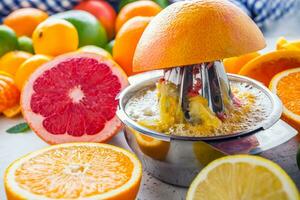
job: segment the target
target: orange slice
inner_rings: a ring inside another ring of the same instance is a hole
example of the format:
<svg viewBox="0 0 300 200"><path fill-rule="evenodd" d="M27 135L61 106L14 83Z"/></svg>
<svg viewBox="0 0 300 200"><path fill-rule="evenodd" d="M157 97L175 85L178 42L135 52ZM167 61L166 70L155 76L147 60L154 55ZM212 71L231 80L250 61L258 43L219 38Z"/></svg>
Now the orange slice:
<svg viewBox="0 0 300 200"><path fill-rule="evenodd" d="M3 111L3 114L7 117L11 118L16 116L21 113L21 108L19 104L16 105L7 109Z"/></svg>
<svg viewBox="0 0 300 200"><path fill-rule="evenodd" d="M272 78L278 73L285 70L293 68L300 67L300 51L296 50L279 50L281 51L276 51L265 54L258 57L254 59L249 62L240 70L239 74L242 75L255 79L263 83L267 86L268 86Z"/></svg>
<svg viewBox="0 0 300 200"><path fill-rule="evenodd" d="M290 124L299 131L300 131L300 68L294 68L296 69L292 69L284 71L278 74L271 80L270 85L269 87L272 92L278 95L281 100L283 104L283 114L282 118L287 122Z"/></svg>
<svg viewBox="0 0 300 200"><path fill-rule="evenodd" d="M121 148L106 144L94 143L69 143L67 144L55 145L31 153L13 162L6 171L4 180L6 192L8 200L35 199L35 200L74 199L87 200L106 199L115 200L119 199L134 200L138 191L142 174L142 167L140 162L135 155Z"/></svg>
<svg viewBox="0 0 300 200"><path fill-rule="evenodd" d="M246 54L236 57L227 58L223 60L224 66L227 73L232 73L237 74L243 66L253 59L261 55L259 54L261 53L255 52L247 54Z"/></svg>

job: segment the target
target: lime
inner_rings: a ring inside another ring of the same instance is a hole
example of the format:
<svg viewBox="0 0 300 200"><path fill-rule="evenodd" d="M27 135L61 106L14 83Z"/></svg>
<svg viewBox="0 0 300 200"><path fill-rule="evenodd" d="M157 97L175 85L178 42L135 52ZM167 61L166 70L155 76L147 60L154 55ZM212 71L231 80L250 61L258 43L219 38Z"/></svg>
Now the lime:
<svg viewBox="0 0 300 200"><path fill-rule="evenodd" d="M98 46L103 47L107 44L107 37L106 32L102 24L91 14L85 11L76 10L72 10L53 15L51 18L58 18L66 20L73 24L77 30L79 38L79 47L85 46L88 45L94 45Z"/></svg>
<svg viewBox="0 0 300 200"><path fill-rule="evenodd" d="M34 54L33 44L32 39L26 36L22 36L18 38L18 49L24 51Z"/></svg>
<svg viewBox="0 0 300 200"><path fill-rule="evenodd" d="M17 49L18 42L17 41L17 37L15 33L12 29L5 25L0 25L0 56L1 56L10 51Z"/></svg>
<svg viewBox="0 0 300 200"><path fill-rule="evenodd" d="M111 54L112 54L112 50L115 42L115 40L110 41L105 47L105 50L109 52Z"/></svg>

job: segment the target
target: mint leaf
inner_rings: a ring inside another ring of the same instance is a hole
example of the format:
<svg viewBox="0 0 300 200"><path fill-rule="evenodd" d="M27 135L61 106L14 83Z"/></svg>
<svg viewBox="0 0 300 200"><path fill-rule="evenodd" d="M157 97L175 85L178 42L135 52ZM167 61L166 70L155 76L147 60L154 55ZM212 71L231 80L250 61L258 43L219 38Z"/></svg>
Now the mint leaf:
<svg viewBox="0 0 300 200"><path fill-rule="evenodd" d="M27 123L21 123L19 124L18 124L6 130L7 133L15 134L18 133L22 133L27 131L31 129L30 128Z"/></svg>

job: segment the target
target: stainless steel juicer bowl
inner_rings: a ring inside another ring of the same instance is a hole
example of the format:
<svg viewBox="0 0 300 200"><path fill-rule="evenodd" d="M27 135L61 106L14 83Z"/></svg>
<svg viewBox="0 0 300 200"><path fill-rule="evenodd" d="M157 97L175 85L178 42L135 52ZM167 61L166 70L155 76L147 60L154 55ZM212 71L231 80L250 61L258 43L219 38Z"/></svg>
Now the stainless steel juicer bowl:
<svg viewBox="0 0 300 200"><path fill-rule="evenodd" d="M264 97L268 108L268 117L264 120L254 125L252 129L224 136L204 137L187 137L163 134L146 128L140 125L129 117L125 111L125 107L128 101L136 92L148 87L153 86L161 76L152 76L152 78L131 85L121 92L119 96L119 103L117 115L124 125L124 132L128 144L137 155L142 162L145 169L155 177L165 182L176 185L183 186L188 186L200 170L213 160L222 156L233 154L257 154L277 146L287 141L298 133L283 121L279 120L282 112L282 106L280 101L277 96L271 93L265 86L254 80L241 76L228 74L229 81L240 82L249 86L249 88L253 87L258 88Z"/></svg>

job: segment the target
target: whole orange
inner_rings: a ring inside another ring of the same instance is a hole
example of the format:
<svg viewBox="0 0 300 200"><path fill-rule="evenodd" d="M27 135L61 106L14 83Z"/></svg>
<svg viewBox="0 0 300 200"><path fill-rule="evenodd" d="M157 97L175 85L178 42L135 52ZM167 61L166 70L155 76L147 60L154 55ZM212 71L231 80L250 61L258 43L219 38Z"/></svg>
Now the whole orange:
<svg viewBox="0 0 300 200"><path fill-rule="evenodd" d="M12 28L16 32L17 36L21 36L25 35L31 37L32 34L34 30L37 26L39 24L43 21L48 18L48 14L45 12L38 9L32 8L23 8L15 11L10 14L4 19L3 23L8 26Z"/></svg>
<svg viewBox="0 0 300 200"><path fill-rule="evenodd" d="M0 60L0 70L4 71L14 76L16 73L16 72L22 63L32 56L30 53L22 51L13 51L6 53Z"/></svg>
<svg viewBox="0 0 300 200"><path fill-rule="evenodd" d="M142 1L138 1L130 3L123 7L120 11L117 17L116 22L115 28L116 32L117 33L123 24L130 19L137 16L147 16L149 17L157 15L162 9L159 5L152 1L144 0L140 0Z"/></svg>
<svg viewBox="0 0 300 200"><path fill-rule="evenodd" d="M15 76L15 83L17 86L19 90L21 90L24 84L32 73L40 66L45 63L51 60L51 57L37 54L28 59L24 62L21 65L18 69Z"/></svg>
<svg viewBox="0 0 300 200"><path fill-rule="evenodd" d="M46 55L55 56L76 50L79 42L78 35L76 28L69 22L65 20L52 18L53 19L48 19L40 24L38 26L33 33L32 40L33 38L33 44L36 54L42 54Z"/></svg>
<svg viewBox="0 0 300 200"><path fill-rule="evenodd" d="M101 23L104 26L109 40L113 38L115 34L114 33L115 30L114 29L116 17L117 15L115 11L111 5L107 2L106 1L92 0L87 0L82 2L75 7L76 10L83 10L88 12L95 16Z"/></svg>
<svg viewBox="0 0 300 200"><path fill-rule="evenodd" d="M134 17L128 21L122 26L115 39L115 41L113 49L113 57L116 62L121 66L128 76L130 76L135 74L132 70L132 63L135 50L138 42L142 34L149 23L151 21L152 17Z"/></svg>

